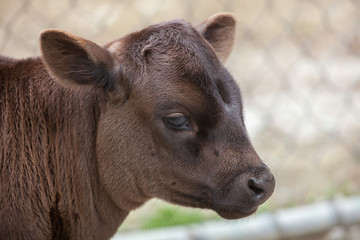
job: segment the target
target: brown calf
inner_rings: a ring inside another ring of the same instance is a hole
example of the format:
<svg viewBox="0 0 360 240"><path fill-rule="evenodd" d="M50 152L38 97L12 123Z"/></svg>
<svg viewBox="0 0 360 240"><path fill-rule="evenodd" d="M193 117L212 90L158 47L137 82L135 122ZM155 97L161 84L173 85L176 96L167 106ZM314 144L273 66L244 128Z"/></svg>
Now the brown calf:
<svg viewBox="0 0 360 240"><path fill-rule="evenodd" d="M222 63L229 55L234 41L236 20L231 14L218 14L194 27L182 20L176 20L152 26L114 41L102 47L92 42L62 31L48 30L41 34L42 57L22 60L16 60L4 57L0 59L0 239L107 239L112 236L130 211L140 206L149 199L156 197L180 205L212 209L225 218L231 219L244 217L253 213L273 193L275 182L273 176L257 155L250 142L244 125L241 95L237 85Z"/></svg>

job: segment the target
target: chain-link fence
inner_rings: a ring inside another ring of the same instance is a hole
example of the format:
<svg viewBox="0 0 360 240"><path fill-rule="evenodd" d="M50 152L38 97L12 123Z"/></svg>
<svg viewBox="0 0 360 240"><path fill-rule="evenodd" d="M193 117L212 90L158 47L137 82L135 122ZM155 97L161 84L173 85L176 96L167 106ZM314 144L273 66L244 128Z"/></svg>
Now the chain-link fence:
<svg viewBox="0 0 360 240"><path fill-rule="evenodd" d="M69 0L59 1L37 0L2 0L0 11L0 54L21 58L39 54L38 37L42 29L49 28L59 28L101 44L160 21L182 18L194 23L198 23L214 13L224 11L234 12L239 18L237 40L233 53L227 63L227 67L238 81L244 95L246 123L255 148L272 170L277 178L277 188L269 203L270 207L275 208L333 197L339 194L347 195L360 193L360 0L354 0L235 0L218 1L214 0L184 0L180 1L166 0Z"/></svg>

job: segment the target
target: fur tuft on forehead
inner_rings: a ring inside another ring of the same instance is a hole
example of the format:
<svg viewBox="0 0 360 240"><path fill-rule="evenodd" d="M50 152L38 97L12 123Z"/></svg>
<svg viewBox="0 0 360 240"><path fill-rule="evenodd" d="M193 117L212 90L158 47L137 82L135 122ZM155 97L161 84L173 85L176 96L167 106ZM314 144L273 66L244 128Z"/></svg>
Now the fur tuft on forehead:
<svg viewBox="0 0 360 240"><path fill-rule="evenodd" d="M136 64L144 67L146 64L151 65L158 65L165 66L170 65L174 67L174 64L182 68L184 67L191 71L203 71L202 66L204 61L214 60L219 62L213 49L193 26L184 20L177 19L172 21L167 22L151 26L139 32L133 33L127 36L124 43L127 47L128 56L132 58Z"/></svg>

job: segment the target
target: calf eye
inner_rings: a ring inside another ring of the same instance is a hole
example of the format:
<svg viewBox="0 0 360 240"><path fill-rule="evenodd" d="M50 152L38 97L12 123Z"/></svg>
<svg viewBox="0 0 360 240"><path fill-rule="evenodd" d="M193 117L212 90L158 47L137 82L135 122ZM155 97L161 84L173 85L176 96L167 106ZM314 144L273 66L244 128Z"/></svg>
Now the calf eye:
<svg viewBox="0 0 360 240"><path fill-rule="evenodd" d="M188 130L190 126L190 122L188 118L184 115L179 113L173 113L175 114L171 114L166 117L163 118L163 120L166 126L169 128L176 130Z"/></svg>

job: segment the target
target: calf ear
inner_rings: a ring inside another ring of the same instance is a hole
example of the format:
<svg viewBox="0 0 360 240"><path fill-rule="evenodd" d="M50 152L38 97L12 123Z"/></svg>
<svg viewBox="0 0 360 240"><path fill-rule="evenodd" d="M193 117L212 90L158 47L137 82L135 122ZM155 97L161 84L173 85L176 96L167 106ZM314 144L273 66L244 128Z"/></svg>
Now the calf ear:
<svg viewBox="0 0 360 240"><path fill-rule="evenodd" d="M109 90L113 87L115 79L114 72L114 62L107 50L90 41L59 30L46 30L40 34L40 42L43 60L47 68L54 77L63 84L72 87L82 85L92 85L98 87L102 87Z"/></svg>
<svg viewBox="0 0 360 240"><path fill-rule="evenodd" d="M212 46L215 50L220 59L224 62L229 56L231 52L234 43L235 37L235 29L237 20L234 14L228 13L220 13L212 16L203 22L195 26L197 30Z"/></svg>

